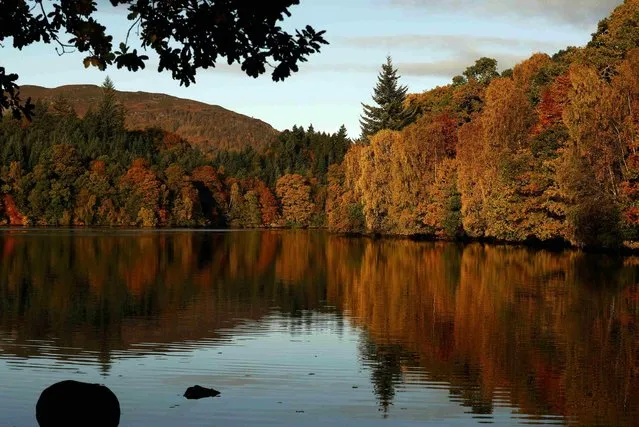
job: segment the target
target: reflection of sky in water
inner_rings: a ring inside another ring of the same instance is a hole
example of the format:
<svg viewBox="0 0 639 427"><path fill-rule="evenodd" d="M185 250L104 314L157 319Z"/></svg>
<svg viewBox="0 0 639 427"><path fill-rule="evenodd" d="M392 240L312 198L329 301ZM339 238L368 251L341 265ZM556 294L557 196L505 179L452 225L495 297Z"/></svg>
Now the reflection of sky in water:
<svg viewBox="0 0 639 427"><path fill-rule="evenodd" d="M114 354L110 371L105 375L91 356L65 361L40 357L29 359L12 358L0 360L0 402L5 426L29 426L34 424L34 406L40 391L52 383L64 379L103 383L110 387L120 399L123 426L222 425L226 426L261 425L374 425L378 424L413 425L429 422L439 425L469 424L479 420L509 424L517 417L507 405L497 406L492 414L483 417L467 413L450 397L448 384L426 381L422 369L413 368L404 373L403 383L397 384L395 399L385 419L375 397L370 378L370 362L363 361L359 349L360 341L366 339L365 334L347 323L336 333L334 315L315 314L310 328L296 332L287 331L288 320L278 315L271 315L259 323L251 322L238 327L236 333L221 340L177 344L162 353L143 354L145 345ZM183 399L182 394L186 388L195 384L214 387L223 392L220 398L195 401ZM2 346L11 346L5 336Z"/></svg>
<svg viewBox="0 0 639 427"><path fill-rule="evenodd" d="M104 383L114 391L122 403L122 426L222 425L227 426L258 425L373 425L377 424L410 425L431 422L439 425L468 424L474 415L466 413L450 397L447 384L425 381L423 372L406 371L403 384L398 384L394 401L386 421L377 403L370 380L370 366L363 360L359 350L360 341L367 339L363 333L347 323L336 334L334 314L314 314L312 326L296 333L284 329L289 323L280 315L271 315L259 323L251 322L238 327L236 333L221 340L179 344L162 353L145 354L144 346L113 354L113 362L108 373L104 375L92 356L66 361L40 357L29 359L10 358L0 361L0 403L3 415L3 425L29 426L34 424L34 406L40 391L53 382L69 378L83 381ZM194 384L214 387L222 392L221 398L190 401L181 396L185 389ZM512 423L513 410L503 404L483 421ZM5 336L1 342L4 347L11 345Z"/></svg>

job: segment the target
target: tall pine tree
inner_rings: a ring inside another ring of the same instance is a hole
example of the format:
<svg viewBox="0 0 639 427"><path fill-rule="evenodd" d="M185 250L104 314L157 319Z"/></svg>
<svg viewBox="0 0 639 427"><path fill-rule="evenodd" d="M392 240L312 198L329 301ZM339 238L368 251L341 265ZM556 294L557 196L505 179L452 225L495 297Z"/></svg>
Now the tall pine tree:
<svg viewBox="0 0 639 427"><path fill-rule="evenodd" d="M88 129L89 142L83 149L88 151L82 154L95 157L115 151L117 146L122 144L125 137L125 118L126 112L122 105L118 102L116 89L112 80L107 76L102 85L102 96L95 110L90 108L86 114L84 122Z"/></svg>
<svg viewBox="0 0 639 427"><path fill-rule="evenodd" d="M361 117L360 122L362 133L362 137L366 138L374 134L383 129L399 130L411 123L416 119L416 111L412 109L404 109L404 102L406 98L407 86L399 86L398 82L399 78L397 71L393 66L391 57L388 55L386 64L383 65L378 77L378 82L374 90L373 99L378 106L373 106L362 103L364 111Z"/></svg>

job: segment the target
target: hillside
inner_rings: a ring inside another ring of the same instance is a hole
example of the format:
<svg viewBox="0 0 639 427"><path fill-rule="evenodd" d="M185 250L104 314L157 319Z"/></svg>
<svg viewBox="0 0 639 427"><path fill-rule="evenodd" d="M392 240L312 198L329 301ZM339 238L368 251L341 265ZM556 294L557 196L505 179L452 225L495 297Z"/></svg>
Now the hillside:
<svg viewBox="0 0 639 427"><path fill-rule="evenodd" d="M126 125L130 130L139 130L151 127L157 127L178 135L206 152L222 150L240 151L248 145L260 152L277 135L277 131L265 122L242 115L218 106L156 93L117 91L118 99L127 110ZM82 117L92 105L96 104L100 98L102 91L100 87L93 85L69 85L51 89L38 86L23 85L20 90L25 100L28 96L35 100L51 100L59 96L65 97L74 107L77 113Z"/></svg>

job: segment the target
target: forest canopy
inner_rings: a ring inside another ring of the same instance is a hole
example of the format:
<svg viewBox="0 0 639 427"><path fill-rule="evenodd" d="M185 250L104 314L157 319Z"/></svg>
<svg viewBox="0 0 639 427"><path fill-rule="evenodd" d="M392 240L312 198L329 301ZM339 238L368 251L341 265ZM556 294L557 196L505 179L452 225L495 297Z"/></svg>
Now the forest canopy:
<svg viewBox="0 0 639 427"><path fill-rule="evenodd" d="M0 123L0 180L1 184L0 215L7 224L21 225L142 226L146 227L165 226L257 227L266 226L324 226L325 185L329 166L339 164L351 143L344 128L333 135L295 127L269 142L265 153L249 147L242 151L219 151L214 155L206 154L175 134L154 128L131 131L124 127L126 112L118 101L113 83L108 79L104 82L102 99L80 119L65 98L59 97L50 104L38 103L33 121L19 121L7 116ZM291 206L294 213L296 203L305 203L305 215L282 215L282 206Z"/></svg>

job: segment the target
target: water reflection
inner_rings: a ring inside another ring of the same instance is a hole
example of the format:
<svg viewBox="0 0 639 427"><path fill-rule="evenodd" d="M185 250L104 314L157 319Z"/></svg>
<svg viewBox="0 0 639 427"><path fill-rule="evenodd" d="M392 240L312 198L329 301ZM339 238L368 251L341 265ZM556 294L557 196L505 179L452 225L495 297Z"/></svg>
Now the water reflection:
<svg viewBox="0 0 639 427"><path fill-rule="evenodd" d="M355 350L369 380L381 416L406 420L424 415L395 405L401 392L419 402L428 390L446 391L448 400L478 422L500 422L501 408L507 408L507 422L575 423L581 425L634 425L639 404L639 334L636 327L639 314L639 259L571 252L549 252L507 247L343 238L318 232L177 232L37 231L7 230L0 235L0 359L55 360L61 363L98 363L105 376L122 359L146 355L162 355L240 339L262 328L271 332L274 321L290 340L308 340L310 353L322 349L321 333L341 338L345 349L353 326L358 332ZM295 365L295 360L279 361L280 355L264 361L264 366ZM330 386L318 374L313 386ZM424 403L425 411L437 409Z"/></svg>

